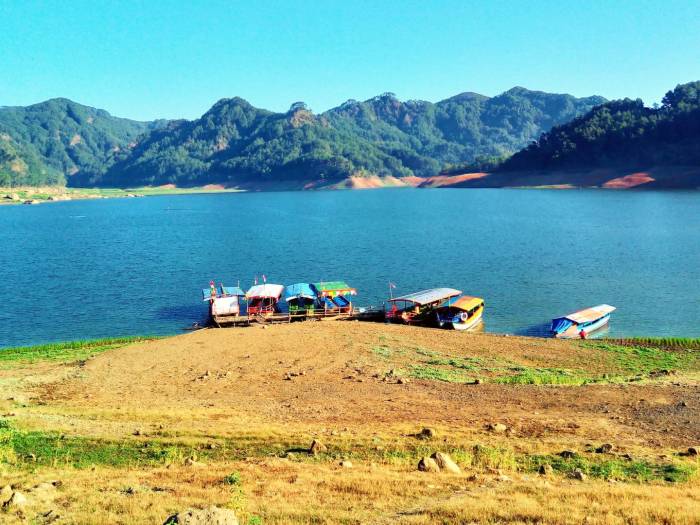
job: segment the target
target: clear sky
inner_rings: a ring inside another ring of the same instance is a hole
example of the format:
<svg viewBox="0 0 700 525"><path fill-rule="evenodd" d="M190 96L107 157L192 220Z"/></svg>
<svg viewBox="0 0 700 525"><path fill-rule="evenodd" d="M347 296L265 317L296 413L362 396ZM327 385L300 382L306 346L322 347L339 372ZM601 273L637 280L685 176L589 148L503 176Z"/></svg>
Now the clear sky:
<svg viewBox="0 0 700 525"><path fill-rule="evenodd" d="M651 105L676 84L700 79L700 0L557 1L377 0L257 1L83 0L0 0L0 105L25 105L60 96L110 111L114 115L140 119L197 117L222 97L242 96L256 106L283 112L294 101L305 100L314 111L321 112L350 98L365 99L390 90L402 99L440 100L467 90L493 96L514 86L583 96L597 94L610 98L639 97Z"/></svg>

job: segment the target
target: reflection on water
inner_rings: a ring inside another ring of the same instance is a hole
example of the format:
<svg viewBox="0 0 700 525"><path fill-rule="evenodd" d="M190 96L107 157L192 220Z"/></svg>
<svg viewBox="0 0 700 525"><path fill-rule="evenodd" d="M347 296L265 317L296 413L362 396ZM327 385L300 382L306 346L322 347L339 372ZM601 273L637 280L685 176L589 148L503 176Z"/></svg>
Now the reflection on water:
<svg viewBox="0 0 700 525"><path fill-rule="evenodd" d="M395 295L438 286L454 287L486 299L485 322L487 332L546 335L550 318L603 302L618 307L611 321L609 335L700 336L700 192L644 192L516 190L425 190L401 189L357 192L237 193L62 202L36 206L0 207L0 299L0 346L118 335L175 333L206 317L206 304L201 301L201 290L212 279L247 289L256 276L266 275L270 284L343 279L358 289L357 305L381 305L389 293L388 282L396 283Z"/></svg>

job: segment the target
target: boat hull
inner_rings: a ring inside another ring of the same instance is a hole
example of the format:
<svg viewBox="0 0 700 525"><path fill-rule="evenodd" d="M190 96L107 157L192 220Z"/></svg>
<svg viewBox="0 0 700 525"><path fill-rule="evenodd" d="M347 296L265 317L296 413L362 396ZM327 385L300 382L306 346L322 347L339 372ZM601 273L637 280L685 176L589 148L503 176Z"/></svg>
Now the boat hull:
<svg viewBox="0 0 700 525"><path fill-rule="evenodd" d="M438 314L438 325L442 328L450 328L462 331L470 330L478 326L482 322L483 314L483 307L473 316L463 321L459 315L452 316L448 318L443 317Z"/></svg>
<svg viewBox="0 0 700 525"><path fill-rule="evenodd" d="M580 332L584 330L587 336L596 331L608 325L610 318L609 314L598 319L587 325L583 326L576 324L574 324L563 332L555 334L554 338L567 339L581 338Z"/></svg>

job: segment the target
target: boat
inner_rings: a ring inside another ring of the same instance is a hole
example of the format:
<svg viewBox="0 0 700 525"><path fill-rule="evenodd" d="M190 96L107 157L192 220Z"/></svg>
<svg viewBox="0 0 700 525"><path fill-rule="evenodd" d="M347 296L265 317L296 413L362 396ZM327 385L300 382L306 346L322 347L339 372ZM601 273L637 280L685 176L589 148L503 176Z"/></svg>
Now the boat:
<svg viewBox="0 0 700 525"><path fill-rule="evenodd" d="M591 333L607 325L610 319L610 314L617 308L606 304L602 304L572 313L565 316L552 319L550 331L554 337L561 338L585 338Z"/></svg>
<svg viewBox="0 0 700 525"><path fill-rule="evenodd" d="M458 297L449 299L442 304L437 310L437 319L438 325L442 328L452 328L456 330L469 330L475 327L481 323L484 309L484 301L482 298L463 295Z"/></svg>
<svg viewBox="0 0 700 525"><path fill-rule="evenodd" d="M408 324L433 324L436 322L435 311L441 304L450 299L458 296L463 293L459 290L448 288L433 288L390 299L391 308L385 312L385 319L390 322L396 322Z"/></svg>
<svg viewBox="0 0 700 525"><path fill-rule="evenodd" d="M248 302L248 306L247 311L249 316L268 316L280 312L278 303L284 290L284 286L277 284L266 284L252 286L246 293L246 298Z"/></svg>
<svg viewBox="0 0 700 525"><path fill-rule="evenodd" d="M357 295L357 290L349 285L344 281L315 282L313 285L317 292L319 300L323 307L325 314L332 313L345 314L349 314L353 312L352 300L352 296Z"/></svg>
<svg viewBox="0 0 700 525"><path fill-rule="evenodd" d="M221 284L217 287L211 280L209 288L202 289L203 300L209 302L209 316L211 321L217 325L242 322L240 299L245 296L240 287L228 287Z"/></svg>
<svg viewBox="0 0 700 525"><path fill-rule="evenodd" d="M285 300L288 306L289 313L290 317L304 317L308 315L313 315L318 305L318 292L312 283L296 283L285 288Z"/></svg>

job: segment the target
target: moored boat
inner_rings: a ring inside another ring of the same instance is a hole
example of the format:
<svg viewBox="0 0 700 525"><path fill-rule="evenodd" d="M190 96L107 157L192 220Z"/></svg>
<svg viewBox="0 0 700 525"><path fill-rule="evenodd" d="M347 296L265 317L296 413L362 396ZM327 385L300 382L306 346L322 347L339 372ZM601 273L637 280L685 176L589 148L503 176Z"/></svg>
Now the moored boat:
<svg viewBox="0 0 700 525"><path fill-rule="evenodd" d="M437 316L438 326L445 328L452 328L456 330L468 330L472 329L481 323L484 309L484 301L482 298L469 296L461 296L449 299L439 306L436 312Z"/></svg>
<svg viewBox="0 0 700 525"><path fill-rule="evenodd" d="M203 300L209 302L209 312L210 320L218 325L223 324L239 322L241 317L240 305L241 299L246 294L238 287L228 287L221 284L217 287L212 280L209 288L202 289Z"/></svg>
<svg viewBox="0 0 700 525"><path fill-rule="evenodd" d="M348 314L353 312L352 297L357 295L357 290L349 285L344 281L326 281L312 284L317 291L319 300L323 306L325 315L329 313Z"/></svg>
<svg viewBox="0 0 700 525"><path fill-rule="evenodd" d="M313 315L318 305L318 292L312 283L296 283L285 288L285 300L288 306L290 317L304 317L308 315Z"/></svg>
<svg viewBox="0 0 700 525"><path fill-rule="evenodd" d="M385 317L387 321L409 324L433 324L436 322L435 311L439 306L447 300L459 296L462 292L458 290L450 288L433 288L406 295L388 299L391 305L390 309L386 311Z"/></svg>
<svg viewBox="0 0 700 525"><path fill-rule="evenodd" d="M280 312L278 303L284 290L284 286L277 284L269 284L253 285L246 293L246 298L248 302L248 306L247 311L249 316L268 316Z"/></svg>
<svg viewBox="0 0 700 525"><path fill-rule="evenodd" d="M591 333L607 325L610 319L610 314L617 308L606 304L599 305L574 312L565 316L552 319L550 331L554 337L561 338L585 338Z"/></svg>

